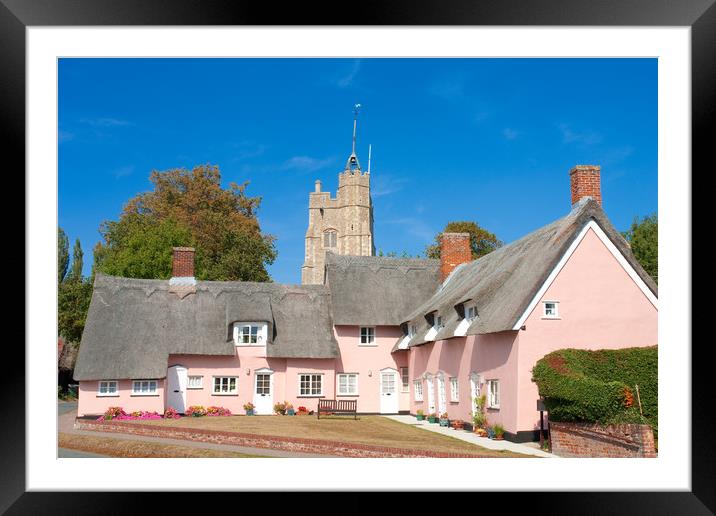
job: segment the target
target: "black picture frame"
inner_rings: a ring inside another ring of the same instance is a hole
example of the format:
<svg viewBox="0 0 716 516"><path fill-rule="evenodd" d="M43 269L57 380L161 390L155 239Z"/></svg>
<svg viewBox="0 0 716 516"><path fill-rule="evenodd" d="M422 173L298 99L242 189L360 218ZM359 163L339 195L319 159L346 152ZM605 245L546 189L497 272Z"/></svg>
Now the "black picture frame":
<svg viewBox="0 0 716 516"><path fill-rule="evenodd" d="M174 0L170 2L139 0L0 0L0 59L3 67L0 82L0 112L6 163L9 157L15 170L25 170L25 28L32 26L143 25L380 25L671 26L691 26L692 76L692 169L711 173L716 107L716 7L713 0L562 0L479 2L472 0L440 1L393 0L381 3L371 0L352 4L313 2L277 6L270 2ZM713 375L707 353L712 344L707 339L694 346L684 341L684 347L692 352L692 490L688 492L617 492L507 493L480 494L482 505L492 498L502 498L503 510L516 503L535 514L631 513L642 514L712 514L716 509L716 466L713 435L713 390L708 379ZM3 413L13 415L4 419L0 444L0 511L9 514L116 514L130 512L129 503L147 503L147 493L56 492L52 493L25 492L25 400L16 386L24 385L24 353L19 352L12 368L6 366L0 391ZM339 503L353 514L375 508L365 495L350 492ZM403 509L412 510L411 503L420 498L422 507L442 509L442 504L426 502L428 493L416 493L403 501ZM173 507L191 508L193 496L188 493L171 493ZM243 503L235 495L233 503ZM475 494L468 502L474 506ZM693 254L695 266L699 255Z"/></svg>

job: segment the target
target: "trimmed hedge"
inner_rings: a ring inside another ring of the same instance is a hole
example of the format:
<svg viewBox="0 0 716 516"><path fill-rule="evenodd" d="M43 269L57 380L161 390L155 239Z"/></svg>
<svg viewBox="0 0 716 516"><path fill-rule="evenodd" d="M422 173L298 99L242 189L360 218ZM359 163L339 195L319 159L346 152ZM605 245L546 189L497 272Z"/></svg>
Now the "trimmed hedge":
<svg viewBox="0 0 716 516"><path fill-rule="evenodd" d="M647 347L591 351L568 348L550 353L538 361L532 371L532 380L536 382L552 421L572 421L597 422L602 424L621 423L645 423L650 425L656 434L658 429L658 373L657 346ZM636 391L637 384L644 417L640 415Z"/></svg>

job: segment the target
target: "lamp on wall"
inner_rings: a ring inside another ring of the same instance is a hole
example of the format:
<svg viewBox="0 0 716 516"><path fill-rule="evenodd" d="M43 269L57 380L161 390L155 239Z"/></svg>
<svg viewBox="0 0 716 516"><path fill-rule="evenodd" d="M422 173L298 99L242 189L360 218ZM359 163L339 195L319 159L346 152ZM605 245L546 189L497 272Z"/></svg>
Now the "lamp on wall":
<svg viewBox="0 0 716 516"><path fill-rule="evenodd" d="M246 370L246 375L250 375L250 371L251 371L248 367Z"/></svg>
<svg viewBox="0 0 716 516"><path fill-rule="evenodd" d="M368 376L371 377L372 377L372 370L369 370L368 372Z"/></svg>

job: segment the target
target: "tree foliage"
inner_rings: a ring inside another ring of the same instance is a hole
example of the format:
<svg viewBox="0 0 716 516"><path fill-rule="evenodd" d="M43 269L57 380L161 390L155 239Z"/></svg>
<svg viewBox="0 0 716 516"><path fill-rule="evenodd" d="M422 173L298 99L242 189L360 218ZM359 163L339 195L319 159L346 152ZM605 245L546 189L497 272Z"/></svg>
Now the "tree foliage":
<svg viewBox="0 0 716 516"><path fill-rule="evenodd" d="M69 265L69 240L66 234L62 228L58 226L58 252L57 256L58 264L58 283L60 283L66 276Z"/></svg>
<svg viewBox="0 0 716 516"><path fill-rule="evenodd" d="M154 190L135 196L126 204L118 221L106 221L99 227L104 241L95 247L95 262L97 270L109 274L131 277L165 279L171 277L171 247L176 246L191 246L196 248L195 276L200 279L215 280L271 281L265 267L274 262L276 255L273 236L262 234L256 215L262 198L247 196L245 192L248 182L241 185L232 182L227 189L222 189L220 172L217 166L203 165L191 169L173 169L165 171L153 171L150 176Z"/></svg>
<svg viewBox="0 0 716 516"><path fill-rule="evenodd" d="M83 259L83 252L81 246L79 238L77 238L73 250L72 265L70 270L69 279L73 281L78 281L82 279Z"/></svg>
<svg viewBox="0 0 716 516"><path fill-rule="evenodd" d="M425 255L429 258L440 259L440 238L444 232L466 233L470 233L470 244L472 252L472 258L476 259L489 253L502 246L503 244L494 234L479 226L478 223L471 221L454 221L448 223L443 231L435 236L435 243L426 247Z"/></svg>
<svg viewBox="0 0 716 516"><path fill-rule="evenodd" d="M630 244L632 252L647 273L658 283L658 219L656 213L643 217L640 221L637 216L633 221L631 227L627 231L622 233L624 237Z"/></svg>

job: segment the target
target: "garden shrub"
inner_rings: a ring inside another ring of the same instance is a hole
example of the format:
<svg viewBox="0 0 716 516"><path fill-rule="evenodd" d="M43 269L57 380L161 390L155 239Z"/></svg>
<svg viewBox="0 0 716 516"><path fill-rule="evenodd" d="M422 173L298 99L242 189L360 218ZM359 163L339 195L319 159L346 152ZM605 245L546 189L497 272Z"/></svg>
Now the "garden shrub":
<svg viewBox="0 0 716 516"><path fill-rule="evenodd" d="M658 429L658 375L657 346L647 347L591 351L568 348L550 353L538 361L532 371L533 381L537 383L541 395L552 421L574 421L595 422L603 424L620 423L645 423L650 425L656 434ZM641 417L636 391L637 384L643 412Z"/></svg>

